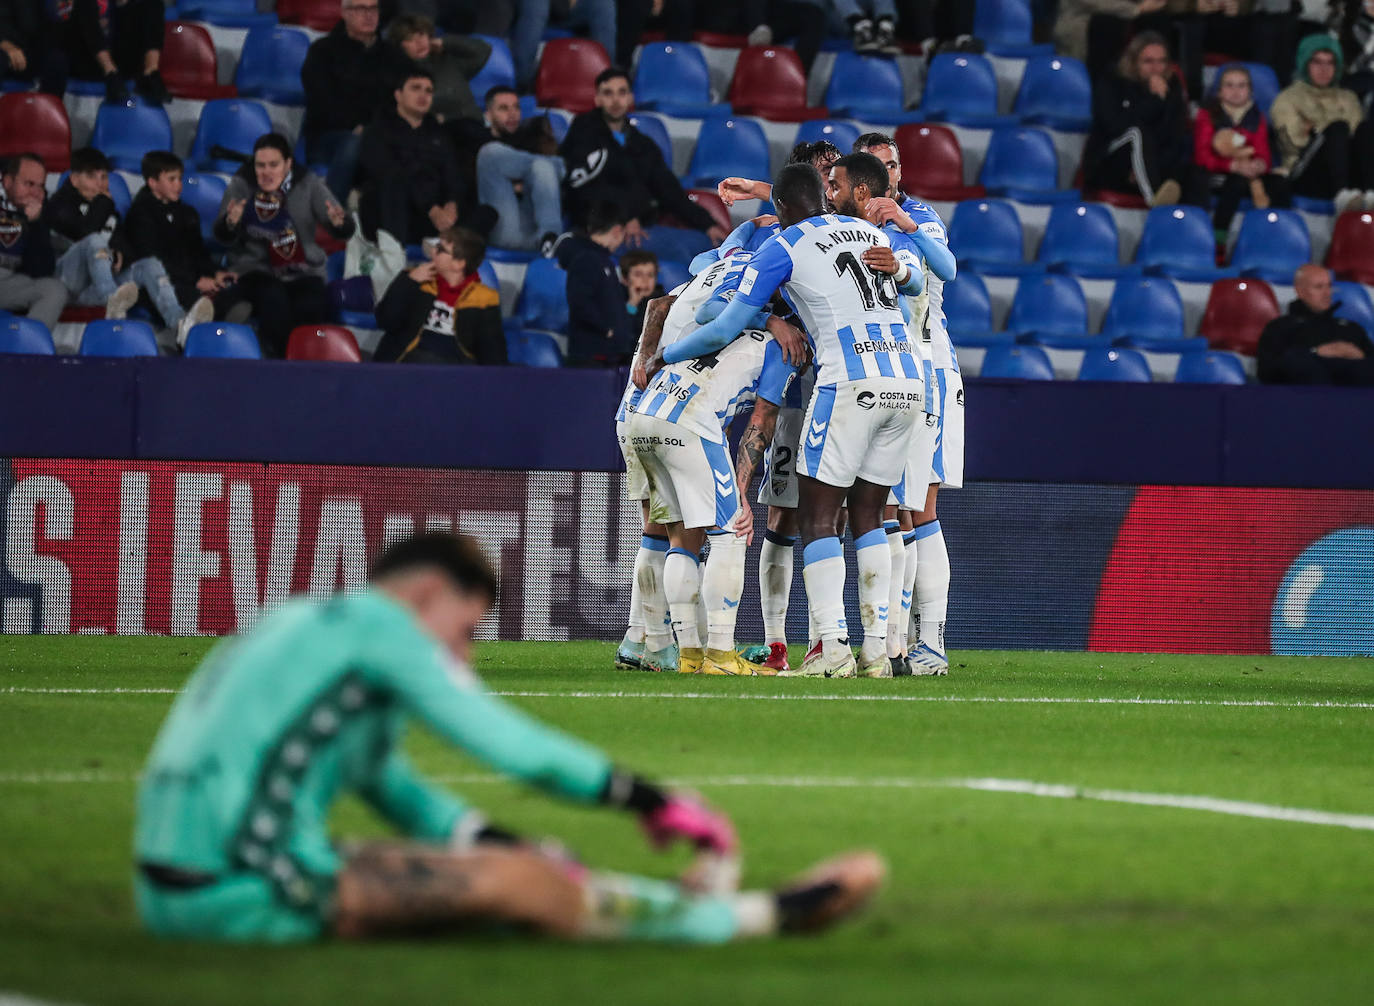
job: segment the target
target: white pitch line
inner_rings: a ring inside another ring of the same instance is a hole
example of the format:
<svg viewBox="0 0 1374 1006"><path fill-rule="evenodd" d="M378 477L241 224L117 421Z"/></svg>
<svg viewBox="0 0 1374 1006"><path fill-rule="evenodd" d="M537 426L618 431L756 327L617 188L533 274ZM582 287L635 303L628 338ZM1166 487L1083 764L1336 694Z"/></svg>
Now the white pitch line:
<svg viewBox="0 0 1374 1006"><path fill-rule="evenodd" d="M522 691L493 691L496 696L511 698L623 699L670 700L866 702L901 702L967 704L1054 705L1099 705L1254 708L1374 710L1374 702L1348 701L1195 700L1187 699L1134 697L963 696L937 695L749 694L730 694L687 692L586 692ZM179 694L180 689L164 688L76 688L12 686L0 689L0 694L100 695L150 695Z"/></svg>
<svg viewBox="0 0 1374 1006"><path fill-rule="evenodd" d="M1022 795L1042 798L1083 800L1199 811L1230 816L1374 831L1374 815L1331 812L1204 796L1139 792L990 777L972 778L859 777L732 775L695 777L665 780L670 786L702 789L733 787L755 788L924 789L953 789ZM0 784L134 783L138 776L99 772L32 772L0 774ZM435 781L453 785L487 785L513 781L506 777L492 774L463 774L435 776Z"/></svg>

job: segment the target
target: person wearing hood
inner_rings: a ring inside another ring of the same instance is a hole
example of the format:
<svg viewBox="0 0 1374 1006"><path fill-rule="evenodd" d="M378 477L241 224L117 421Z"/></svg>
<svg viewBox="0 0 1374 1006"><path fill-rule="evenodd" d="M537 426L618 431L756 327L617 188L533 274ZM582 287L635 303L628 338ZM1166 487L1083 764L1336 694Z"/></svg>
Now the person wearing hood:
<svg viewBox="0 0 1374 1006"><path fill-rule="evenodd" d="M1343 71L1343 56L1337 39L1325 34L1308 35L1298 46L1294 81L1278 94L1269 112L1278 155L1276 170L1288 176L1294 194L1314 198L1335 200L1337 213L1364 203L1374 207L1374 134L1356 94L1338 85Z"/></svg>
<svg viewBox="0 0 1374 1006"><path fill-rule="evenodd" d="M1258 379L1263 383L1374 386L1374 343L1358 323L1333 315L1340 303L1333 303L1331 272L1322 266L1305 263L1295 274L1293 287L1298 298L1292 302L1287 313L1268 323L1261 334L1257 350Z"/></svg>
<svg viewBox="0 0 1374 1006"><path fill-rule="evenodd" d="M555 248L555 258L567 274L566 290L569 312L567 365L582 367L615 367L627 365L635 352L638 334L634 316L628 311L626 289L619 276L612 252L623 243L625 235L624 215L615 203L602 201L593 204L587 212L585 231L571 233L560 238Z"/></svg>
<svg viewBox="0 0 1374 1006"><path fill-rule="evenodd" d="M323 323L329 316L325 277L326 254L315 242L316 227L321 225L336 239L345 240L353 234L356 225L319 177L295 166L288 141L278 133L267 133L255 141L252 160L235 174L227 186L213 229L214 237L228 248L225 268L239 278L215 297L216 317L222 317L235 304L246 302L259 322L258 336L265 357L282 357L292 328L302 324Z"/></svg>
<svg viewBox="0 0 1374 1006"><path fill-rule="evenodd" d="M1290 206L1291 200L1286 179L1273 173L1268 127L1264 115L1254 102L1251 75L1243 65L1233 64L1222 68L1215 94L1205 102L1194 123L1194 158L1197 165L1209 173L1211 187L1218 195L1213 219L1218 242L1224 243L1231 223L1241 199L1249 197L1257 209Z"/></svg>

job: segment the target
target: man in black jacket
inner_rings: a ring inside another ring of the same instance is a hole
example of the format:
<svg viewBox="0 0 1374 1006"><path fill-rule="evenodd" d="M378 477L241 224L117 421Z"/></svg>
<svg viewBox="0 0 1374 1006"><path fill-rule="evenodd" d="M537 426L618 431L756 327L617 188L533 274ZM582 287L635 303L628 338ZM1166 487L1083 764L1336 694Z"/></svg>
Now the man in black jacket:
<svg viewBox="0 0 1374 1006"><path fill-rule="evenodd" d="M557 262L567 272L566 289L569 311L567 365L582 367L618 367L629 363L636 348L638 330L633 317L627 310L626 291L611 253L626 240L622 213L614 202L604 201L593 205L587 214L586 232L575 232L561 238L556 248Z"/></svg>
<svg viewBox="0 0 1374 1006"><path fill-rule="evenodd" d="M35 154L20 154L9 159L0 170L0 309L26 311L29 317L42 322L51 330L55 327L69 296L66 286L53 275L56 262L48 226L43 217L46 170L43 160Z"/></svg>
<svg viewBox="0 0 1374 1006"><path fill-rule="evenodd" d="M1263 383L1288 384L1330 384L1374 386L1374 343L1358 323L1334 316L1330 271L1313 263L1299 267L1294 279L1294 288L1298 299L1291 304L1288 313L1270 322L1263 331L1257 348L1258 378Z"/></svg>
<svg viewBox="0 0 1374 1006"><path fill-rule="evenodd" d="M633 248L647 241L662 257L685 262L710 246L718 245L727 233L715 223L709 213L690 200L656 144L627 121L634 102L628 75L622 68L610 67L596 76L596 109L575 117L560 149L567 166L564 207L575 227L586 226L590 206L601 200L613 201L624 208L626 242ZM670 214L683 225L706 234L694 236L679 229L655 227L661 214Z"/></svg>

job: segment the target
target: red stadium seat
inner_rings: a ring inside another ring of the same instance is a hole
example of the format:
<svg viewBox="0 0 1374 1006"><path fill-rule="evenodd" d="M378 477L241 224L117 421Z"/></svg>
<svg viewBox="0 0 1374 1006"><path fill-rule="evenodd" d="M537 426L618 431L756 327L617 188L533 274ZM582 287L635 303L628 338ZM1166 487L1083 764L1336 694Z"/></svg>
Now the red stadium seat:
<svg viewBox="0 0 1374 1006"><path fill-rule="evenodd" d="M292 331L289 337L286 355L287 360L350 362L361 362L361 354L354 335L349 329L335 325L299 326Z"/></svg>
<svg viewBox="0 0 1374 1006"><path fill-rule="evenodd" d="M797 122L829 117L828 109L821 107L808 107L806 103L807 81L800 59L794 50L780 46L755 46L745 48L739 55L727 100L738 114L757 116L776 121Z"/></svg>
<svg viewBox="0 0 1374 1006"><path fill-rule="evenodd" d="M698 31L693 34L693 41L701 45L719 48L743 49L748 45L747 36L740 34L730 34L707 31Z"/></svg>
<svg viewBox="0 0 1374 1006"><path fill-rule="evenodd" d="M0 157L6 157L25 152L35 153L42 158L48 172L66 171L70 165L71 133L67 112L60 98L44 93L17 92L0 95Z"/></svg>
<svg viewBox="0 0 1374 1006"><path fill-rule="evenodd" d="M218 81L217 58L212 39L207 29L200 25L178 21L167 21L165 25L160 71L170 93L175 97L199 100L212 100L236 95L236 89L231 85L221 85Z"/></svg>
<svg viewBox="0 0 1374 1006"><path fill-rule="evenodd" d="M963 179L963 154L956 135L946 126L935 124L908 124L900 126L895 135L902 166L903 189L930 200L959 201L983 196L986 190L980 185L965 185Z"/></svg>
<svg viewBox="0 0 1374 1006"><path fill-rule="evenodd" d="M1280 314L1279 304L1270 286L1262 280L1251 278L1229 278L1213 282L1199 330L1212 348L1227 350L1254 355L1263 327Z"/></svg>
<svg viewBox="0 0 1374 1006"><path fill-rule="evenodd" d="M1365 283L1374 283L1374 214L1360 211L1350 211L1340 215L1336 222L1325 263L1342 279Z"/></svg>
<svg viewBox="0 0 1374 1006"><path fill-rule="evenodd" d="M550 39L544 46L535 81L535 95L539 106L565 109L578 114L588 111L595 107L595 77L611 63L605 50L598 42L578 38Z"/></svg>
<svg viewBox="0 0 1374 1006"><path fill-rule="evenodd" d="M703 189L692 189L687 191L687 195L690 200L709 212L716 223L723 227L728 232L734 228L728 209L715 191Z"/></svg>
<svg viewBox="0 0 1374 1006"><path fill-rule="evenodd" d="M276 9L280 23L300 25L315 30L329 32L340 19L340 3L336 0L278 0Z"/></svg>

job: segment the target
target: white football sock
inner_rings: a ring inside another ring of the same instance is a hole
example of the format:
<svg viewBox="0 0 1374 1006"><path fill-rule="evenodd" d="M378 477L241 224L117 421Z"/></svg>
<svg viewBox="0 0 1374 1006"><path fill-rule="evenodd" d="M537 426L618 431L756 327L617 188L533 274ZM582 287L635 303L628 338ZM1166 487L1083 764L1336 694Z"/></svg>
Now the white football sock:
<svg viewBox="0 0 1374 1006"><path fill-rule="evenodd" d="M903 614L903 598L905 563L905 554L902 533L899 522L895 520L884 521L884 528L890 560L887 635L887 656L899 657L903 654L902 635L905 625Z"/></svg>
<svg viewBox="0 0 1374 1006"><path fill-rule="evenodd" d="M885 530L879 527L864 533L855 540L858 580L859 605L864 631L863 653L867 656L874 656L878 646L886 646L890 576L892 562Z"/></svg>
<svg viewBox="0 0 1374 1006"><path fill-rule="evenodd" d="M746 540L728 531L710 536L711 546L702 579L702 595L707 607L708 630L707 647L716 650L732 650L739 604L744 585Z"/></svg>
<svg viewBox="0 0 1374 1006"><path fill-rule="evenodd" d="M664 582L664 571L668 545L668 539L645 535L636 563L636 576L640 591L640 602L642 607L646 649L655 653L672 645L673 641Z"/></svg>
<svg viewBox="0 0 1374 1006"><path fill-rule="evenodd" d="M941 652L945 653L944 636L950 581L950 567L948 554L939 519L916 528L918 563L915 590L916 607L919 613L919 641Z"/></svg>
<svg viewBox="0 0 1374 1006"><path fill-rule="evenodd" d="M631 595L629 613L628 626L622 642L629 644L643 643L646 635L642 602L639 572L640 567L648 561L646 555L650 550L641 543L632 571Z"/></svg>
<svg viewBox="0 0 1374 1006"><path fill-rule="evenodd" d="M902 630L902 647L904 652L910 651L910 638L917 634L911 624L914 591L918 568L918 551L916 543L915 530L904 532L903 537L905 560L900 618L900 626Z"/></svg>
<svg viewBox="0 0 1374 1006"><path fill-rule="evenodd" d="M813 614L815 630L819 639L839 640L849 638L845 615L843 594L846 572L842 546L837 536L814 540L805 546L803 552L803 573L809 606Z"/></svg>
<svg viewBox="0 0 1374 1006"><path fill-rule="evenodd" d="M765 637L764 644L786 643L786 620L793 576L795 539L779 535L772 531L766 531L759 555L759 585Z"/></svg>
<svg viewBox="0 0 1374 1006"><path fill-rule="evenodd" d="M698 606L700 599L700 576L697 556L683 549L671 547L665 560L664 583L672 624L680 648L700 648L701 644L698 623Z"/></svg>

